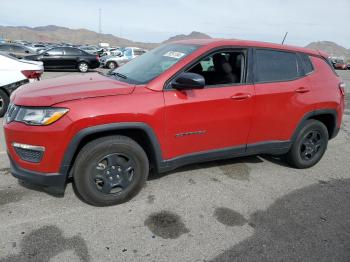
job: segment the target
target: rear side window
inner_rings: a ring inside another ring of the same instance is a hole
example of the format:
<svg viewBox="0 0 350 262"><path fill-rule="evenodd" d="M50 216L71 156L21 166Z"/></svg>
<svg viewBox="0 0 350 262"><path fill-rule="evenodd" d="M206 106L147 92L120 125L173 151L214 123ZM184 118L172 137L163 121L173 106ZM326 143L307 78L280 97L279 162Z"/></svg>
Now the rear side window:
<svg viewBox="0 0 350 262"><path fill-rule="evenodd" d="M78 55L76 56L82 55L82 51L78 49L72 48L66 48L64 49L65 55L69 56L70 55Z"/></svg>
<svg viewBox="0 0 350 262"><path fill-rule="evenodd" d="M49 50L48 49L47 53L52 56L56 56L63 55L63 48L54 48Z"/></svg>
<svg viewBox="0 0 350 262"><path fill-rule="evenodd" d="M301 54L300 56L304 67L304 71L305 75L309 74L314 70L313 65L311 61L309 56L305 54Z"/></svg>
<svg viewBox="0 0 350 262"><path fill-rule="evenodd" d="M25 47L17 46L13 46L12 48L14 52L24 52L28 49L23 48Z"/></svg>
<svg viewBox="0 0 350 262"><path fill-rule="evenodd" d="M255 72L254 76L255 82L273 82L291 80L298 78L300 75L300 71L297 57L296 53L290 52L279 51L271 50L257 49L256 51Z"/></svg>
<svg viewBox="0 0 350 262"><path fill-rule="evenodd" d="M11 46L7 45L0 45L0 50L3 51L10 51L11 50Z"/></svg>

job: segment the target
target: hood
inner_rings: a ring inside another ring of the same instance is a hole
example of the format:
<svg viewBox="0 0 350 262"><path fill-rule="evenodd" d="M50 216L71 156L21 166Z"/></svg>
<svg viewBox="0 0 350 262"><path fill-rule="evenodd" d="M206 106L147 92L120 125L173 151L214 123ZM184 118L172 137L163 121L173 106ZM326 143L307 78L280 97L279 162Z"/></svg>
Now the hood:
<svg viewBox="0 0 350 262"><path fill-rule="evenodd" d="M86 98L108 96L131 94L135 86L115 80L115 79L104 76L97 73L89 73L89 74L60 77L24 85L17 89L11 96L11 103L24 106L51 106L61 102Z"/></svg>

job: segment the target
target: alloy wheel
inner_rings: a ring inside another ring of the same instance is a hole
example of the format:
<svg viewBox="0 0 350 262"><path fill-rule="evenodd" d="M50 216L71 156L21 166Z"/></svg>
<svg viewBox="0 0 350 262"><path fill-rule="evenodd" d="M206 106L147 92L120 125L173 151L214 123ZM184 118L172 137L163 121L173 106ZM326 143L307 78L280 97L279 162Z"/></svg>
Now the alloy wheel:
<svg viewBox="0 0 350 262"><path fill-rule="evenodd" d="M79 66L79 70L82 72L87 72L88 68L88 65L85 63L81 63Z"/></svg>

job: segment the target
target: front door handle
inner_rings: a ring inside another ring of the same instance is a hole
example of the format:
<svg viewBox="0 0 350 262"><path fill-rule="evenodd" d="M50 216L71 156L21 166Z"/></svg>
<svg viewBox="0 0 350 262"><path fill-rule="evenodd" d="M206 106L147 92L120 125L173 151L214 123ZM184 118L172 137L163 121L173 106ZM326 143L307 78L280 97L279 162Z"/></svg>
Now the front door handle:
<svg viewBox="0 0 350 262"><path fill-rule="evenodd" d="M243 100L251 98L251 94L247 93L240 93L236 94L232 96L231 95L231 99L238 100Z"/></svg>
<svg viewBox="0 0 350 262"><path fill-rule="evenodd" d="M303 87L299 87L299 88L295 90L295 92L300 93L306 93L310 91L308 88Z"/></svg>

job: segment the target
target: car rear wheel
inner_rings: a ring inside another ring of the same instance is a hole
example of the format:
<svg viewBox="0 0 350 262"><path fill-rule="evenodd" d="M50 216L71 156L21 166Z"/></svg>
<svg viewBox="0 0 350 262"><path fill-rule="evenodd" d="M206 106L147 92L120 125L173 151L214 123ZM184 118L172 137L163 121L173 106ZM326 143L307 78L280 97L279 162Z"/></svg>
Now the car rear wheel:
<svg viewBox="0 0 350 262"><path fill-rule="evenodd" d="M329 137L327 128L322 122L315 120L308 120L298 134L290 150L287 155L287 160L290 165L297 168L307 168L311 167L320 161L325 152L327 148L328 142Z"/></svg>
<svg viewBox="0 0 350 262"><path fill-rule="evenodd" d="M145 183L147 179L149 171L149 164L147 156L142 147L133 140L124 136L108 136L93 141L84 146L78 155L74 169L74 180L75 186L80 196L88 203L97 206L106 206L120 204L130 199L138 193Z"/></svg>
<svg viewBox="0 0 350 262"><path fill-rule="evenodd" d="M0 89L0 117L4 116L5 112L6 113L9 103L9 96L4 91Z"/></svg>
<svg viewBox="0 0 350 262"><path fill-rule="evenodd" d="M78 69L79 71L84 73L88 71L89 69L89 65L85 62L80 62L78 65Z"/></svg>
<svg viewBox="0 0 350 262"><path fill-rule="evenodd" d="M106 66L107 66L108 69L114 69L118 67L118 64L116 62L112 61L108 62Z"/></svg>

